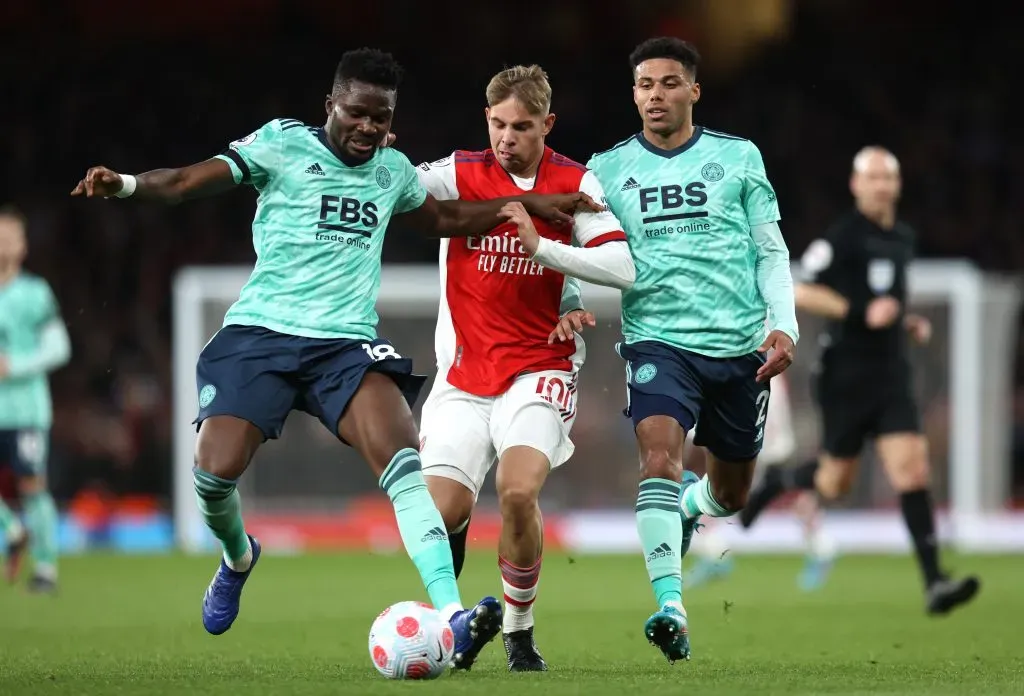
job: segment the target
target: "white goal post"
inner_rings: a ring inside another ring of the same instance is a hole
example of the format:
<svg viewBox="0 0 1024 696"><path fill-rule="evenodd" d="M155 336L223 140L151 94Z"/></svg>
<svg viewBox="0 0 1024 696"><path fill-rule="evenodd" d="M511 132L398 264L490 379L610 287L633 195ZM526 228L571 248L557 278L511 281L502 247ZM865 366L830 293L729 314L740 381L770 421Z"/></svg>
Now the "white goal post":
<svg viewBox="0 0 1024 696"><path fill-rule="evenodd" d="M1016 328L1021 292L1016 282L986 275L966 261L914 261L908 279L913 302L946 306L948 313L948 383L949 508L939 527L943 537L965 552L1024 547L1024 517L1006 511L1010 472L1009 407ZM195 428L192 424L197 408L195 364L201 350L218 326L204 320L204 305L233 302L248 277L251 266L187 267L176 276L173 291L174 428L173 433L173 500L176 541L181 548L190 552L209 549L208 537L195 505L192 477ZM438 268L433 265L391 265L384 267L378 309L382 319L434 319L439 299ZM595 313L618 324L619 291L583 284L584 303ZM816 351L815 336L805 333L798 351L799 359L811 360ZM775 548L769 543L756 547L765 551ZM604 403L592 408L619 408Z"/></svg>

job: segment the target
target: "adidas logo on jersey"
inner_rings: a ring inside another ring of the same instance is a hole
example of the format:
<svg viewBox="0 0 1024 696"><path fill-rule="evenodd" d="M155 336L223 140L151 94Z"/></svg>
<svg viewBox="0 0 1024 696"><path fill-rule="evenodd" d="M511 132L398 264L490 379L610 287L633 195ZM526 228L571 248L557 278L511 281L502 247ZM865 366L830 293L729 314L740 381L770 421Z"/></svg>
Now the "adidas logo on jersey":
<svg viewBox="0 0 1024 696"><path fill-rule="evenodd" d="M623 191L639 188L640 186L638 182L632 177L629 177L622 186L620 190Z"/></svg>
<svg viewBox="0 0 1024 696"><path fill-rule="evenodd" d="M434 541L447 541L448 537L444 529L436 527L432 529L425 535L421 538L421 542Z"/></svg>
<svg viewBox="0 0 1024 696"><path fill-rule="evenodd" d="M325 176L325 173L320 164L316 162L303 171L306 173L320 176Z"/></svg>
<svg viewBox="0 0 1024 696"><path fill-rule="evenodd" d="M656 548L646 557L647 563L659 558L670 557L675 555L670 546L666 543L663 543Z"/></svg>

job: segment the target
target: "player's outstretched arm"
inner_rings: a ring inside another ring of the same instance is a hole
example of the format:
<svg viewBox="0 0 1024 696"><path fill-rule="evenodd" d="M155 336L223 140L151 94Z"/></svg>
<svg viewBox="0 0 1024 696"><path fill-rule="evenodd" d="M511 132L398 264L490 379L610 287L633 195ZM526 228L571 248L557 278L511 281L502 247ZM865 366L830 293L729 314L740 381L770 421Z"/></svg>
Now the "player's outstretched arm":
<svg viewBox="0 0 1024 696"><path fill-rule="evenodd" d="M605 209L584 193L564 194L533 194L482 201L452 200L439 201L431 195L427 196L422 205L402 215L406 217L408 222L414 225L428 236L438 238L466 237L484 234L500 224L499 212L506 203L516 201L521 203L530 214L549 222L559 224L572 224L576 210L601 211Z"/></svg>
<svg viewBox="0 0 1024 696"><path fill-rule="evenodd" d="M825 285L810 283L800 283L795 286L795 296L796 306L802 310L818 316L836 320L844 319L848 314L850 307L849 301L842 295L833 289Z"/></svg>
<svg viewBox="0 0 1024 696"><path fill-rule="evenodd" d="M138 175L120 174L103 166L91 167L71 192L71 196L135 198L169 204L176 204L189 199L217 194L236 185L231 168L223 159L212 158L202 162L181 168L151 170Z"/></svg>
<svg viewBox="0 0 1024 696"><path fill-rule="evenodd" d="M620 238L598 246L578 247L558 243L540 236L524 206L517 202L511 202L502 207L501 216L517 225L519 235L525 249L537 263L577 279L620 289L627 289L632 286L636 276L635 266L622 230L616 231Z"/></svg>

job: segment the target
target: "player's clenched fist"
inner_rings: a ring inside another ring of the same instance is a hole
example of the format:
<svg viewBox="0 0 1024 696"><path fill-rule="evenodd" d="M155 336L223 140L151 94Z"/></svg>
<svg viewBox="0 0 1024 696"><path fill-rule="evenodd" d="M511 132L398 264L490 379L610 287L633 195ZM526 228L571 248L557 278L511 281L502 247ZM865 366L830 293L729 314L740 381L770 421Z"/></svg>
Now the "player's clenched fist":
<svg viewBox="0 0 1024 696"><path fill-rule="evenodd" d="M559 321L555 328L548 337L548 343L552 344L557 341L560 342L569 340L573 338L574 334L582 331L584 325L592 327L596 326L596 319L592 313L581 309L577 309L566 313Z"/></svg>
<svg viewBox="0 0 1024 696"><path fill-rule="evenodd" d="M498 215L516 225L520 239L526 252L531 255L535 254L539 245L540 236L530 217L522 203L518 202L509 202L504 205Z"/></svg>
<svg viewBox="0 0 1024 696"><path fill-rule="evenodd" d="M84 195L88 197L100 196L105 197L110 197L122 190L123 180L119 174L103 166L97 166L89 169L84 177L71 192L72 196Z"/></svg>

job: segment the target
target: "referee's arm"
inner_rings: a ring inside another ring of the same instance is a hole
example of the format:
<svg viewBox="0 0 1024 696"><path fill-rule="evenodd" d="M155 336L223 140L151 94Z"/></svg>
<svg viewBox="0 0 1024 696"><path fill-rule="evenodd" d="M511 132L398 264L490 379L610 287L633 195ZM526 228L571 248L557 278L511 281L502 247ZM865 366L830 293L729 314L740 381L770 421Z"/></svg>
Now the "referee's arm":
<svg viewBox="0 0 1024 696"><path fill-rule="evenodd" d="M850 314L851 306L850 299L838 289L843 287L841 266L837 256L839 241L833 233L811 243L801 258L799 280L794 289L797 308L819 316L835 320L843 320Z"/></svg>

